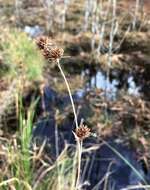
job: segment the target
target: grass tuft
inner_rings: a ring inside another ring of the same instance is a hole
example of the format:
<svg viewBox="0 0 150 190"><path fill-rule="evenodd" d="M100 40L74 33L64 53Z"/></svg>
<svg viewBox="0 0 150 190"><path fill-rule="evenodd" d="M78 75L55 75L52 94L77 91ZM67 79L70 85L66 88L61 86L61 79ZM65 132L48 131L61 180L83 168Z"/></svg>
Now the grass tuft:
<svg viewBox="0 0 150 190"><path fill-rule="evenodd" d="M38 52L35 44L32 39L31 39L24 33L16 29L6 29L5 34L3 32L3 36L1 38L1 46L4 63L10 68L8 69L7 74L11 77L17 77L19 73L20 74L24 74L29 80L40 80L42 76L42 70L44 62L42 56Z"/></svg>

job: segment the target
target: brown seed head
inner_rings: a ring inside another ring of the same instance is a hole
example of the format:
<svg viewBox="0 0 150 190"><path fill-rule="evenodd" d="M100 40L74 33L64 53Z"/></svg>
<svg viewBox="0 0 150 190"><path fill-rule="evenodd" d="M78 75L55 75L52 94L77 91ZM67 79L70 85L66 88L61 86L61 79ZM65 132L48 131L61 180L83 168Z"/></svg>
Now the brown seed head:
<svg viewBox="0 0 150 190"><path fill-rule="evenodd" d="M43 50L43 54L46 59L59 59L63 56L64 50L62 48L54 47L48 47L47 44Z"/></svg>
<svg viewBox="0 0 150 190"><path fill-rule="evenodd" d="M43 55L46 59L50 60L48 59L59 59L63 56L64 50L61 48L56 47L49 38L45 36L40 36L42 37L38 37L36 41L36 43L39 49L42 50Z"/></svg>
<svg viewBox="0 0 150 190"><path fill-rule="evenodd" d="M50 43L50 39L47 37L45 36L41 36L36 39L36 43L37 45L40 50L44 49L45 45L49 43Z"/></svg>
<svg viewBox="0 0 150 190"><path fill-rule="evenodd" d="M75 133L80 140L82 140L90 136L91 132L89 128L86 126L82 125L76 129Z"/></svg>

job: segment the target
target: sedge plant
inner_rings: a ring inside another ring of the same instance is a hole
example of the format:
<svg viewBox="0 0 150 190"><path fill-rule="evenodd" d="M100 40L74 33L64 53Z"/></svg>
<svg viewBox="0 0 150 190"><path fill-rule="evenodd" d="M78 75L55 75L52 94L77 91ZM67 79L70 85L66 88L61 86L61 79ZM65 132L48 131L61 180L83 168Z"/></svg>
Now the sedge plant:
<svg viewBox="0 0 150 190"><path fill-rule="evenodd" d="M38 48L42 50L44 56L48 61L55 60L56 63L60 71L66 85L70 99L74 115L74 117L76 129L73 133L77 142L77 150L74 161L75 163L72 165L76 165L76 157L78 157L77 166L78 164L77 171L77 178L76 183L74 179L73 177L72 188L70 189L74 189L77 190L79 186L80 180L81 165L82 147L83 139L89 136L90 135L90 131L89 128L85 127L82 125L78 125L77 112L76 114L75 106L72 95L70 87L65 75L61 66L60 61L63 55L63 49L57 47L53 47L53 43L51 42L49 38L42 36L43 37L39 37L36 42L37 42ZM73 173L74 173L76 169L74 167L73 169Z"/></svg>

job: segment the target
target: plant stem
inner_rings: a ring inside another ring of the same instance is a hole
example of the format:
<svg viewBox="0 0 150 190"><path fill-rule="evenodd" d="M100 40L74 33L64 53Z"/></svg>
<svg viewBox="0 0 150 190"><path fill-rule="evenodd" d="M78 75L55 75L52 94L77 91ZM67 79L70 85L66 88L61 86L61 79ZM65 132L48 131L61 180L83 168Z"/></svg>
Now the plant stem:
<svg viewBox="0 0 150 190"><path fill-rule="evenodd" d="M77 172L78 170L77 174L77 178L76 185L75 189L77 190L80 182L80 176L81 164L82 150L82 145L83 141L78 139L77 138L78 152L78 168Z"/></svg>
<svg viewBox="0 0 150 190"><path fill-rule="evenodd" d="M61 75L62 75L68 90L69 95L71 102L73 110L74 116L76 127L76 128L80 127L78 125L77 116L75 108L75 106L72 96L70 88L68 82L62 69L60 64L60 60L59 59L55 60L57 61L57 65L61 73ZM77 138L77 143L78 159L78 163L77 178L75 188L77 190L79 185L80 179L81 162L82 150L82 139L81 142L79 138Z"/></svg>
<svg viewBox="0 0 150 190"><path fill-rule="evenodd" d="M63 76L63 78L67 87L68 91L72 106L73 110L74 116L76 127L76 128L80 127L78 125L77 116L75 108L75 106L72 96L70 88L68 82L62 69L60 64L60 60L59 59L55 60L57 61L57 64L62 76Z"/></svg>

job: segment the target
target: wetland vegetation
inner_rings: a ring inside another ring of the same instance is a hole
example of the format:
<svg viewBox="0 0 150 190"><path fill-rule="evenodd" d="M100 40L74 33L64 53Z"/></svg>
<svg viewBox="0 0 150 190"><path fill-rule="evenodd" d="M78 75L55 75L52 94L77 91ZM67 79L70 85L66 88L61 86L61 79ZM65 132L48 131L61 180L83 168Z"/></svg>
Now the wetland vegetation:
<svg viewBox="0 0 150 190"><path fill-rule="evenodd" d="M132 189L145 190L150 190L150 0L0 0L0 190L128 190Z"/></svg>

